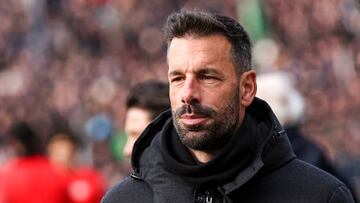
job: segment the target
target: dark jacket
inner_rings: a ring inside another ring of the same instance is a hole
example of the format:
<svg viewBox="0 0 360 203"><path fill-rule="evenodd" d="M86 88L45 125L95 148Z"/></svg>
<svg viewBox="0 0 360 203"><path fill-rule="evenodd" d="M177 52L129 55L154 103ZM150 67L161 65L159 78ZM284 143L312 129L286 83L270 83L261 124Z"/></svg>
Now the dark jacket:
<svg viewBox="0 0 360 203"><path fill-rule="evenodd" d="M176 140L170 111L164 113L150 124L135 144L133 152L132 162L134 173L109 191L103 199L103 203L128 202L134 203L161 202L178 203L191 202L250 202L259 203L304 202L309 203L316 202L338 202L344 203L353 202L351 194L344 184L329 174L311 165L297 159L292 150L285 132L281 127L268 105L263 101L256 98L252 104L247 108L244 121L240 129L220 154L207 164L199 164L190 160L192 156L181 153L187 149Z"/></svg>
<svg viewBox="0 0 360 203"><path fill-rule="evenodd" d="M350 178L346 176L337 169L330 161L326 156L322 149L315 143L307 138L303 134L300 129L300 126L285 126L285 130L293 149L294 153L299 159L311 164L329 173L337 178L345 184L350 190L355 199L355 202L359 202L358 201L355 196L356 194L354 185L351 183Z"/></svg>

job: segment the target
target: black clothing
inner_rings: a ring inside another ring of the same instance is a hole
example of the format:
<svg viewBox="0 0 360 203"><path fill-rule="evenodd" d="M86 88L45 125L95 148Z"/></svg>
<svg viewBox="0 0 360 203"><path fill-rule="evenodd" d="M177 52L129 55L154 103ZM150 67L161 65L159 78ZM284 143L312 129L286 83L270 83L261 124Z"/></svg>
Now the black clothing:
<svg viewBox="0 0 360 203"><path fill-rule="evenodd" d="M355 198L355 202L359 202L355 195L356 195L355 188L352 184L349 178L345 176L334 167L323 152L322 149L313 142L305 137L300 130L299 126L285 126L285 130L293 149L294 153L299 159L311 164L329 173L337 178L345 184L350 190Z"/></svg>
<svg viewBox="0 0 360 203"><path fill-rule="evenodd" d="M236 176L238 172L244 170L256 157L256 152L259 147L255 136L251 136L253 132L248 127L251 123L249 116L247 116L243 122L247 125L243 125L238 132L243 132L241 133L235 133L239 136L233 136L228 145L222 150L221 154L216 157L211 161L206 164L198 164L193 158L186 147L181 142L176 130L170 125L165 125L164 132L171 136L163 136L161 142L161 153L165 163L166 168L171 172L179 175L189 183L200 186L203 184L209 185L210 184L215 186L224 184ZM237 163L236 165L232 163Z"/></svg>
<svg viewBox="0 0 360 203"><path fill-rule="evenodd" d="M304 161L320 168L330 173L333 171L333 167L328 160L322 151L316 144L304 137L300 131L299 127L291 126L293 127L285 127L286 134L288 135L289 139L290 142L295 153L298 158Z"/></svg>
<svg viewBox="0 0 360 203"><path fill-rule="evenodd" d="M285 132L281 127L268 105L263 101L256 98L252 104L247 108L244 121L239 131L237 131L219 155L209 162L204 164L198 163L194 160L188 151L181 143L174 129L170 110L164 113L149 125L134 145L132 163L134 170L132 177L127 178L109 191L103 199L103 203L128 202L134 203L161 202L181 203L192 202L252 202L256 203L269 202L279 203L284 202L305 202L309 203L321 202L344 203L353 202L351 194L344 184L325 172L296 158L293 152Z"/></svg>

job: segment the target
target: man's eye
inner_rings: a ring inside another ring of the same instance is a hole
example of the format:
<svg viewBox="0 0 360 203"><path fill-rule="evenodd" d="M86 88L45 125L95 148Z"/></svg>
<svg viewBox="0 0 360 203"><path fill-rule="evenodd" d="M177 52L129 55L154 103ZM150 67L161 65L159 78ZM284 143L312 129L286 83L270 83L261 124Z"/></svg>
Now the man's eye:
<svg viewBox="0 0 360 203"><path fill-rule="evenodd" d="M171 79L171 82L178 82L182 80L184 78L182 77L175 77Z"/></svg>
<svg viewBox="0 0 360 203"><path fill-rule="evenodd" d="M216 78L211 76L205 75L200 76L200 79L203 80L215 80Z"/></svg>

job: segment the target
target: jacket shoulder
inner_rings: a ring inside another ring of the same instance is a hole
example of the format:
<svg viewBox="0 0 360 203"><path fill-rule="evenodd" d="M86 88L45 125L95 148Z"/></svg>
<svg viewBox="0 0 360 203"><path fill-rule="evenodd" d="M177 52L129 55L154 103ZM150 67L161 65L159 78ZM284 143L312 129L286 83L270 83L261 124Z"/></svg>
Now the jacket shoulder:
<svg viewBox="0 0 360 203"><path fill-rule="evenodd" d="M293 160L293 161L283 168L283 172L281 174L288 180L282 180L287 182L288 186L291 185L296 189L296 193L301 194L301 193L308 197L311 197L317 200L321 200L325 202L338 203L350 203L354 201L351 192L342 182L332 175L312 165L298 159Z"/></svg>
<svg viewBox="0 0 360 203"><path fill-rule="evenodd" d="M274 202L301 202L316 203L320 202L335 203L353 203L354 201L351 193L347 187L340 181L328 173L316 167L298 159L295 159L278 168L253 180L236 195L233 195L238 199L246 197L247 202L268 202L269 197Z"/></svg>
<svg viewBox="0 0 360 203"><path fill-rule="evenodd" d="M113 187L106 193L101 202L104 203L108 203L129 202L135 203L140 202L152 202L153 197L151 188L149 186L145 181L139 179L135 179L131 177L126 177L125 179L118 184Z"/></svg>
<svg viewBox="0 0 360 203"><path fill-rule="evenodd" d="M342 185L343 186L339 186L333 193L331 197L329 202L332 203L350 203L355 202L349 190L346 186Z"/></svg>

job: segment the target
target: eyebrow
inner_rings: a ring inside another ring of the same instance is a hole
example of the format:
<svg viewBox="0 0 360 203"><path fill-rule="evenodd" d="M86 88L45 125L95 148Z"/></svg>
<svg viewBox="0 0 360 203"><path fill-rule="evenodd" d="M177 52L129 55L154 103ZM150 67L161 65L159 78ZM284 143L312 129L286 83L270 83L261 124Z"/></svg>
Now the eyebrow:
<svg viewBox="0 0 360 203"><path fill-rule="evenodd" d="M201 68L200 70L195 71L195 74L199 75L206 74L215 74L221 76L223 75L218 71L217 70L206 67L205 68ZM169 78L170 77L177 76L177 75L181 75L183 74L182 72L178 70L175 70L168 73Z"/></svg>
<svg viewBox="0 0 360 203"><path fill-rule="evenodd" d="M171 77L181 75L183 74L181 71L175 70L173 71L172 71L168 73L168 77Z"/></svg>
<svg viewBox="0 0 360 203"><path fill-rule="evenodd" d="M219 76L223 75L218 71L217 70L206 67L201 69L197 71L196 70L196 74L202 75L203 74L215 74Z"/></svg>

